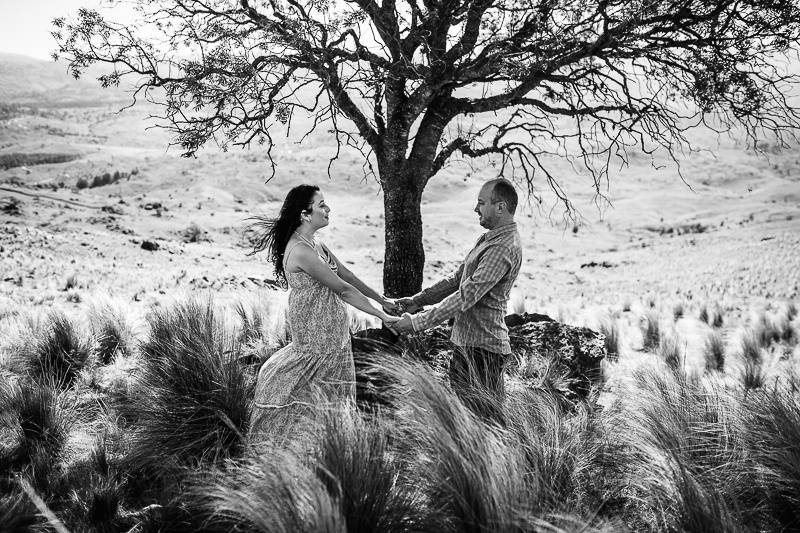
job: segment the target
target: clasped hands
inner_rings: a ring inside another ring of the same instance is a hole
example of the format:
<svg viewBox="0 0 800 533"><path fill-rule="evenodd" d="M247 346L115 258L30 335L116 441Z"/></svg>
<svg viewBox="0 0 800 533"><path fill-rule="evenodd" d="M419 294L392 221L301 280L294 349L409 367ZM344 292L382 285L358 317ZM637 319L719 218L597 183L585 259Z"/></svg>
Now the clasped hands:
<svg viewBox="0 0 800 533"><path fill-rule="evenodd" d="M384 325L395 334L410 333L414 332L411 320L411 314L420 310L421 306L413 302L412 298L404 298L390 299L386 298L383 303L383 308L385 312L392 316L393 320L390 321L384 320ZM396 316L402 313L402 316Z"/></svg>

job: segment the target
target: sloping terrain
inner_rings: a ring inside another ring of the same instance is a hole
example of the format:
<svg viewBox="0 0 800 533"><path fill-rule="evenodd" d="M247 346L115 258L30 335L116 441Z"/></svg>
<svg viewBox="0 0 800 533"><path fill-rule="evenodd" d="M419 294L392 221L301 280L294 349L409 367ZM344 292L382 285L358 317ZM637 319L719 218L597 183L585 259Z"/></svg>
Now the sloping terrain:
<svg viewBox="0 0 800 533"><path fill-rule="evenodd" d="M276 213L284 194L294 183L319 183L333 208L331 224L320 236L370 284L380 287L383 252L382 197L374 178L364 179L360 155L344 151L327 175L328 160L336 152L323 128L298 145L296 136L275 135L276 176L267 182L271 170L263 148L222 152L211 146L192 159L180 158L165 130L149 128L160 109L148 104L119 112L120 104L72 105L72 91L94 97L84 82L74 83L43 66L3 56L0 85L16 99L44 94L43 105L0 122L0 153L75 153L76 161L0 170L0 184L19 192L1 191L0 196L16 198L16 208L1 213L0 294L12 305L72 305L97 291L144 304L177 290L210 287L249 288L273 277L263 258L247 256L246 220L249 215ZM698 132L698 145L714 147L714 154L698 153L681 161L681 174L663 158L654 160L633 153L629 167L619 170L605 193L611 204L597 209L589 180L564 164L562 179L583 216L579 223L563 222L558 205L521 204L518 218L527 251L513 304L585 321L592 312L655 298L667 301L702 299L741 309L799 297L800 270L800 150L764 144L761 155L731 139ZM489 165L472 169L456 161L430 182L423 203L427 260L426 279L431 281L455 268L481 231L472 208L481 182L496 175ZM78 189L80 179L90 183L115 172L123 177L109 185ZM42 80L27 93L20 84L7 81L24 77ZM64 290L72 277L78 297ZM156 251L141 249L146 240L158 244Z"/></svg>

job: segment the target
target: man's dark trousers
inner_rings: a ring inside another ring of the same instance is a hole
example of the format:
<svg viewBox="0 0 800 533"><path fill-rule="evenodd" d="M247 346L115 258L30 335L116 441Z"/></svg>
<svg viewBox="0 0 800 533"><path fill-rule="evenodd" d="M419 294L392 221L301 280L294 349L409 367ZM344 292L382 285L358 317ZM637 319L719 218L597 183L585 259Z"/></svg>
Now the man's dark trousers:
<svg viewBox="0 0 800 533"><path fill-rule="evenodd" d="M508 355L492 352L484 349L473 347L457 347L454 351L449 370L450 383L453 390L466 406L476 414L488 420L492 420L502 424L504 418L502 408L503 401L505 397L504 372Z"/></svg>

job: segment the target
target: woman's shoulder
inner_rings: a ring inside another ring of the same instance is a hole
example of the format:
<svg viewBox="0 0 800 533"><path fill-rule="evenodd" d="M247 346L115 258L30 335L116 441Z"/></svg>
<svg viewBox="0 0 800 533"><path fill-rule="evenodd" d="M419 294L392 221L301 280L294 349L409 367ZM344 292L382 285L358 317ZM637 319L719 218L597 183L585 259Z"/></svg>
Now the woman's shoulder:
<svg viewBox="0 0 800 533"><path fill-rule="evenodd" d="M304 262L315 256L317 252L301 240L293 237L288 241L284 257L284 268L288 270L293 266Z"/></svg>

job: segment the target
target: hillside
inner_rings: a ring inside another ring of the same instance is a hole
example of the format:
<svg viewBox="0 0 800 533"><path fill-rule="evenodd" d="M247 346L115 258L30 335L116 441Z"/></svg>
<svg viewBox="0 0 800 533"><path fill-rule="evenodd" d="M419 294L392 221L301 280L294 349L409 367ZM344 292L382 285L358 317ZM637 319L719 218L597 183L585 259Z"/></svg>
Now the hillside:
<svg viewBox="0 0 800 533"><path fill-rule="evenodd" d="M327 175L328 161L337 152L323 126L300 145L301 123L290 136L275 134L276 175L272 180L264 147L224 152L211 145L192 158L180 158L167 131L151 127L160 109L147 103L120 113L120 105L102 100L97 94L113 95L86 81L71 81L58 65L12 56L1 56L0 85L9 99L23 102L27 95L38 95L32 104L48 108L0 121L0 154L68 154L72 161L0 170L0 185L19 192L1 191L0 197L16 199L18 210L0 213L3 223L0 292L8 306L75 306L97 294L110 294L142 306L185 290L203 288L249 290L273 275L263 258L247 256L246 224L248 215L276 213L288 188L303 181L321 185L333 209L330 225L320 236L369 283L380 288L384 241L380 189L373 178L364 179L360 155L344 150ZM582 214L579 223L565 222L547 194L544 202L521 205L518 217L527 253L514 297L515 305L588 322L599 312L657 296L668 302L709 300L744 313L751 307L799 297L800 280L800 150L765 144L760 155L736 140L699 131L694 140L714 153L692 153L680 161L682 174L662 153L655 161L633 152L629 167L617 169L604 193L611 204L596 204L590 181L565 163L556 161L558 175ZM430 182L423 198L424 241L427 255L426 280L431 281L455 268L481 230L472 209L481 182L497 174L488 163L473 168L455 161ZM126 177L112 184L80 189L76 186L118 172ZM73 103L71 95L95 98L93 105ZM159 243L159 251L142 250L144 240ZM64 290L70 277L78 280L72 292ZM74 201L82 205L66 204L52 198Z"/></svg>
<svg viewBox="0 0 800 533"><path fill-rule="evenodd" d="M91 106L107 102L119 102L127 99L124 91L114 88L102 89L96 79L99 74L98 70L91 70L80 79L76 80L71 76L65 63L61 62L46 61L15 54L0 53L0 102L8 104L17 104L41 107L78 106Z"/></svg>

